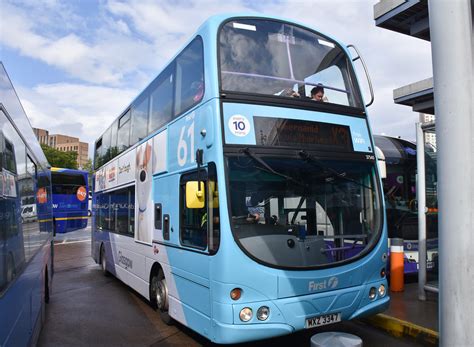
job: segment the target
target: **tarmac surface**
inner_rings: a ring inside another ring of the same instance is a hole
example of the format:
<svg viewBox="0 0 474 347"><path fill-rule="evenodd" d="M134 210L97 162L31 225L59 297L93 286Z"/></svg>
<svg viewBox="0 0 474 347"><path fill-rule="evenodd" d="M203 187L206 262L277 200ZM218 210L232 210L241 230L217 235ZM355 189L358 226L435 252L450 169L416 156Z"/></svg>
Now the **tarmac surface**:
<svg viewBox="0 0 474 347"><path fill-rule="evenodd" d="M90 227L68 234L58 234L55 239L55 271L50 302L47 307L45 324L39 338L38 346L217 346L179 323L171 326L165 325L146 300L133 290L112 276L106 277L102 274L99 267L90 256ZM319 332L330 331L345 332L359 336L363 341L364 347L379 346L389 347L394 346L421 346L431 344L420 338L410 339L403 337L411 335L396 334L396 330L404 325L395 323L390 315L390 324L395 324L396 329L388 329L384 326L373 327L369 321L354 321L335 324L320 328L304 331L283 337L243 344L238 346L310 346L310 337ZM400 310L396 300L394 305L387 312ZM374 318L377 323L383 322L383 318ZM407 301L405 306L412 306Z"/></svg>

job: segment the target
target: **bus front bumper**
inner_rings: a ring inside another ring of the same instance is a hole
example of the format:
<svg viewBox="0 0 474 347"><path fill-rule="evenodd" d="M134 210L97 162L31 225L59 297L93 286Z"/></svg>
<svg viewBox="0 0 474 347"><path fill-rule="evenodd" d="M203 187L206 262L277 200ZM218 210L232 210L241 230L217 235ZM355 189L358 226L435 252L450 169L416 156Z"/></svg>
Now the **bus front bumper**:
<svg viewBox="0 0 474 347"><path fill-rule="evenodd" d="M331 315L337 315L341 321L345 321L364 317L382 312L388 308L390 298L386 292L383 296L377 295L375 299L369 299L369 292L372 287L378 288L382 283L387 289L387 283L385 279L359 286L303 296L236 304L232 304L232 309L227 304L214 302L213 309L214 315L211 340L218 343L238 343L263 339L285 335L308 328L307 321L320 316ZM260 321L256 317L258 309L263 306L269 307L270 313L268 320ZM247 323L240 320L239 314L243 308L251 308L253 315ZM227 316L231 309L232 317Z"/></svg>

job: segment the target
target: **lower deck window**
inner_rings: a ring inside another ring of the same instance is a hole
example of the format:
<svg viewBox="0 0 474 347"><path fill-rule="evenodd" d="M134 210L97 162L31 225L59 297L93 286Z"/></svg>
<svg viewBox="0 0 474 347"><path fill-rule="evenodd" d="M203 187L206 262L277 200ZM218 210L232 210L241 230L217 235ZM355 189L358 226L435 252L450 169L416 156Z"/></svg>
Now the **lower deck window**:
<svg viewBox="0 0 474 347"><path fill-rule="evenodd" d="M97 195L95 208L96 212L96 217L95 222L96 229L109 231L134 237L135 206L134 208L135 196L135 186L128 187L118 190Z"/></svg>

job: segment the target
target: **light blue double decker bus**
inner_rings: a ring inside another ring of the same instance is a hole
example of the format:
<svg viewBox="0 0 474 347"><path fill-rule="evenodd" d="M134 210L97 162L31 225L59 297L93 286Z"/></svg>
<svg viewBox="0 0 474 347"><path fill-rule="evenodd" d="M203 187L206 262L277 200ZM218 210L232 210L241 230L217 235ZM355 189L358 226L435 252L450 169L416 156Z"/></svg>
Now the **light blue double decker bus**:
<svg viewBox="0 0 474 347"><path fill-rule="evenodd" d="M162 71L96 141L93 213L92 256L105 273L110 272L149 300L165 322L178 321L216 343L234 343L268 338L376 313L384 310L389 302L385 272L387 253L387 233L384 220L382 190L366 111L348 49L337 41L308 27L281 19L254 15L221 16L207 20L182 50L166 65ZM319 94L319 101L311 99L311 94Z"/></svg>

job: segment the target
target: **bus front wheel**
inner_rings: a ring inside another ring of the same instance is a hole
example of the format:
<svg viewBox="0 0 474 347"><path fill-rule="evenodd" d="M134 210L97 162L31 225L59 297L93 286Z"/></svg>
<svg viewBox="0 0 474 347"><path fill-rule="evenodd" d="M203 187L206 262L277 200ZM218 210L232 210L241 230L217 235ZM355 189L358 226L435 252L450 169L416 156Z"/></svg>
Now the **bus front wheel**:
<svg viewBox="0 0 474 347"><path fill-rule="evenodd" d="M168 290L165 277L161 268L157 273L153 274L151 281L150 288L150 299L152 304L160 314L160 317L163 322L168 325L173 325L173 319L169 315L169 303Z"/></svg>
<svg viewBox="0 0 474 347"><path fill-rule="evenodd" d="M108 276L109 275L109 271L108 273L106 265L107 262L105 250L105 248L102 244L100 255L100 257L101 263L100 261L101 269L101 270L104 276Z"/></svg>

